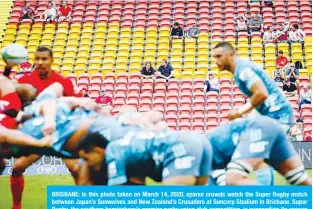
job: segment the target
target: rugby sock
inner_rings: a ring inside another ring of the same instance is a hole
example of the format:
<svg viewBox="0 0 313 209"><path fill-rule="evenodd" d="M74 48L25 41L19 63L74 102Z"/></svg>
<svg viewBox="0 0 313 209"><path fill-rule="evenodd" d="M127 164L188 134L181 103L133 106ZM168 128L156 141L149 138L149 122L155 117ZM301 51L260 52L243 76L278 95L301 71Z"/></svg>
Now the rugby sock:
<svg viewBox="0 0 313 209"><path fill-rule="evenodd" d="M19 176L12 176L11 174L10 179L10 183L13 200L12 209L21 209L22 191L23 193L24 185L24 177L23 175Z"/></svg>
<svg viewBox="0 0 313 209"><path fill-rule="evenodd" d="M257 170L256 169L257 182L262 185L274 185L274 171L272 167L268 167L268 168Z"/></svg>

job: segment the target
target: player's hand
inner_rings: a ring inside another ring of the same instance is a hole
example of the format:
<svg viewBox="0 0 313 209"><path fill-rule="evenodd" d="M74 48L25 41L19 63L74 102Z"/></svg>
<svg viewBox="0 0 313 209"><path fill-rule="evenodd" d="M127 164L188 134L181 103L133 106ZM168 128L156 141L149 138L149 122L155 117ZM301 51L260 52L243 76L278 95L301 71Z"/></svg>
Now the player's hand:
<svg viewBox="0 0 313 209"><path fill-rule="evenodd" d="M50 134L49 136L45 136L45 137L38 141L41 148L42 147L51 147L53 143L53 138Z"/></svg>
<svg viewBox="0 0 313 209"><path fill-rule="evenodd" d="M42 132L44 135L45 136L51 135L55 132L56 128L56 123L54 122L45 122L45 123L42 129Z"/></svg>
<svg viewBox="0 0 313 209"><path fill-rule="evenodd" d="M242 116L241 112L240 114L238 110L234 109L230 111L228 115L228 119L231 120L238 119L236 118L241 118Z"/></svg>

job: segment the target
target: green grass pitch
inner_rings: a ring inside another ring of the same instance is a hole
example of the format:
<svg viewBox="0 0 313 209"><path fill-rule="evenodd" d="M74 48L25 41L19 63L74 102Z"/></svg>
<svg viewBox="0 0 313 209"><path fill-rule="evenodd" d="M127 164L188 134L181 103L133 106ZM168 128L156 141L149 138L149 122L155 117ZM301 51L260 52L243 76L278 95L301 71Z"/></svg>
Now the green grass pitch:
<svg viewBox="0 0 313 209"><path fill-rule="evenodd" d="M22 207L24 209L46 209L46 189L47 185L73 185L74 183L72 177L69 175L55 175L51 176L48 175L44 176L25 176L25 187L23 196ZM0 176L0 208L3 209L9 209L11 206L11 194L9 184L9 176ZM280 175L276 173L275 181L277 185L288 185L284 178ZM150 180L147 182L151 185L155 185L156 183ZM312 170L307 170L310 176L312 176Z"/></svg>

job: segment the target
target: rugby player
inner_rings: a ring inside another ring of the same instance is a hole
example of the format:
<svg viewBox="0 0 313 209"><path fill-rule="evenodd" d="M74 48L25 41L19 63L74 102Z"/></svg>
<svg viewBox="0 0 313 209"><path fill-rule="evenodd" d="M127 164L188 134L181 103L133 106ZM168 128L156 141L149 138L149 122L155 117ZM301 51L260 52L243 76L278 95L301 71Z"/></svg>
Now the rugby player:
<svg viewBox="0 0 313 209"><path fill-rule="evenodd" d="M109 142L100 132L89 133L80 143L78 147L79 151L79 156L83 158L93 172L103 171L102 179L107 179L107 185L114 185L133 184L132 179L143 179L149 177L165 185L205 185L208 180L208 176L211 170L212 154L210 145L201 134L195 132L189 131L178 132L165 130L156 132L144 130L130 132L122 138L114 141Z"/></svg>
<svg viewBox="0 0 313 209"><path fill-rule="evenodd" d="M228 71L234 75L234 78L239 88L245 95L249 97L249 101L244 105L236 109L231 110L228 115L229 119L232 120L243 116L253 110L261 114L272 118L276 120L280 123L288 135L289 131L293 124L294 117L292 108L288 101L274 80L267 75L265 71L261 69L256 65L248 60L240 59L236 56L235 50L232 45L226 42L221 42L214 47L214 58L219 69ZM261 180L269 184L273 184L274 180L274 172L265 164L263 164L263 169L261 169L256 172L258 177Z"/></svg>
<svg viewBox="0 0 313 209"><path fill-rule="evenodd" d="M212 145L213 153L213 170L223 169L226 168L226 173L216 173L212 175L218 185L265 185L258 180L254 180L249 177L249 173L258 169L265 162L274 167L280 174L284 176L289 183L293 185L309 185L313 184L304 169L303 163L290 142L286 138L285 132L279 123L274 119L264 116L259 116L257 121L251 118L239 119L232 121L228 124L217 127L214 131L207 135L209 141Z"/></svg>

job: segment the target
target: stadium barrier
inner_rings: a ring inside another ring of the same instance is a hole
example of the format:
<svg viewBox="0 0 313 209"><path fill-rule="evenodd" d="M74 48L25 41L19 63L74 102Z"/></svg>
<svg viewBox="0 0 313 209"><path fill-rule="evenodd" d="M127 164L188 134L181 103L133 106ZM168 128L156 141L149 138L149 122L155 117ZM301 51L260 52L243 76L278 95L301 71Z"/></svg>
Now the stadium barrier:
<svg viewBox="0 0 313 209"><path fill-rule="evenodd" d="M24 174L27 175L44 175L65 174L70 174L69 170L67 168L61 158L44 156L26 170ZM306 169L312 169L312 142L292 142L292 143L303 162ZM14 163L14 158L13 158L9 160L6 160L6 167L3 173L3 175L10 175L12 172L12 166Z"/></svg>

